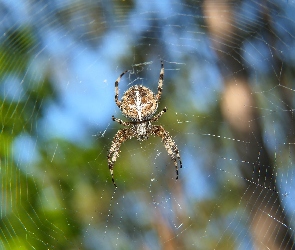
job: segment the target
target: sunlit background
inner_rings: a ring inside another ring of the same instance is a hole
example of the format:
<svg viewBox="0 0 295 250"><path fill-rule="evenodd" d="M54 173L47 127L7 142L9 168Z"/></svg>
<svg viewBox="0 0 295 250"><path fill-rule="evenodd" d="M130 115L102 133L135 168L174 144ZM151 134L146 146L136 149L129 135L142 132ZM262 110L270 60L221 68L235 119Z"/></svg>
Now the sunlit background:
<svg viewBox="0 0 295 250"><path fill-rule="evenodd" d="M295 104L295 1L232 1L214 0L160 1L155 0L113 1L76 0L70 1L20 1L0 0L0 96L1 100L0 167L0 249L293 249L295 245L295 175L294 160L295 138L294 110ZM123 71L130 70L119 82L119 99L128 88L136 84L142 84L157 93L161 59L165 69L163 92L158 111L167 106L168 111L154 124L161 125L169 132L179 149L183 165L177 181L173 164L160 137L151 137L145 141L129 140L122 144L119 157L114 166L114 173L118 189L113 186L106 156L116 132L124 127L112 121L112 115L128 122L114 102L115 81Z"/></svg>

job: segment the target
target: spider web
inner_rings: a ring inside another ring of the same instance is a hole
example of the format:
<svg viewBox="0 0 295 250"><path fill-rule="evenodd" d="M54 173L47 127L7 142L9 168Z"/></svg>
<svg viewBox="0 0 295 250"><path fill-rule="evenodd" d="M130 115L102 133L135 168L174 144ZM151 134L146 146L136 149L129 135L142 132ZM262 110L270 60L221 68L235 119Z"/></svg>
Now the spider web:
<svg viewBox="0 0 295 250"><path fill-rule="evenodd" d="M1 0L0 5L1 17L0 34L1 114L0 217L0 249L267 249L294 249L295 212L294 151L295 40L294 1L144 1L14 1ZM179 180L175 180L175 170L160 138L150 138L146 141L129 140L122 145L120 155L113 169L118 189L112 185L107 163L107 151L116 132L123 127L111 120L112 115L124 120L114 101L114 82L124 70L130 70L120 82L120 99L124 91L135 84L144 84L156 93L161 58L164 62L165 72L163 92L158 111L167 106L168 110L158 121L170 134L180 149L183 167L179 172Z"/></svg>

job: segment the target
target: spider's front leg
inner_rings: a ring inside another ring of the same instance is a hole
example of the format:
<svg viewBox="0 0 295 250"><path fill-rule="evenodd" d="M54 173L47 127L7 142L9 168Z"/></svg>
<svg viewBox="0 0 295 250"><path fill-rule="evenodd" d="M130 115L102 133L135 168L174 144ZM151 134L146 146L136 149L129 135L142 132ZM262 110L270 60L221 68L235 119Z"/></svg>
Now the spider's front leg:
<svg viewBox="0 0 295 250"><path fill-rule="evenodd" d="M162 59L161 61L161 69L159 78L158 83L158 92L156 96L157 101L159 101L161 97L162 93L163 86L164 76L164 65Z"/></svg>
<svg viewBox="0 0 295 250"><path fill-rule="evenodd" d="M120 147L122 143L129 139L130 139L134 136L131 129L126 129L128 128L120 130L119 130L114 137L107 157L108 161L108 164L112 179L113 184L114 184L116 188L117 186L114 180L113 169L114 164L119 156L120 151Z"/></svg>
<svg viewBox="0 0 295 250"><path fill-rule="evenodd" d="M115 102L120 109L121 105L121 101L118 100L119 92L119 90L118 85L120 81L124 74L128 72L130 70L127 70L123 72L118 78L115 82Z"/></svg>
<svg viewBox="0 0 295 250"><path fill-rule="evenodd" d="M172 159L174 163L176 170L176 179L178 179L178 168L177 159L179 160L180 168L182 168L182 164L181 159L177 145L175 143L169 134L162 126L158 125L153 125L152 128L153 133L157 136L161 137L161 138L168 153Z"/></svg>

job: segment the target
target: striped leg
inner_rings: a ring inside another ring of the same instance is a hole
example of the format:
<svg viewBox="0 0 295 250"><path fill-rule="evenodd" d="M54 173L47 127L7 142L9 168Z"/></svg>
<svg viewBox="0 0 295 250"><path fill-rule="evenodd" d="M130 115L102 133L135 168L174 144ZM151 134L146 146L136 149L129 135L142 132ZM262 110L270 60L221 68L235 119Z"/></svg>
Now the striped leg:
<svg viewBox="0 0 295 250"><path fill-rule="evenodd" d="M133 123L131 122L126 122L120 119L116 118L113 116L112 115L112 120L115 121L124 126L129 126Z"/></svg>
<svg viewBox="0 0 295 250"><path fill-rule="evenodd" d="M164 65L162 59L161 62L161 69L159 78L158 83L158 94L156 96L157 101L159 101L161 97L163 87L164 75Z"/></svg>
<svg viewBox="0 0 295 250"><path fill-rule="evenodd" d="M182 168L182 164L181 159L177 145L175 143L169 134L162 126L158 125L153 125L152 129L154 134L157 136L161 137L162 140L167 151L169 156L171 157L176 169L176 179L178 179L178 168L177 159L179 160L180 168Z"/></svg>
<svg viewBox="0 0 295 250"><path fill-rule="evenodd" d="M130 70L127 70L121 74L115 82L115 101L118 107L120 108L121 104L121 101L118 100L119 92L119 90L118 85L120 81L124 74L128 72Z"/></svg>
<svg viewBox="0 0 295 250"><path fill-rule="evenodd" d="M119 156L120 148L121 144L127 140L132 138L133 137L132 132L130 129L122 129L117 132L113 140L107 157L109 169L111 174L113 184L114 184L116 188L117 186L114 180L113 169L114 164Z"/></svg>
<svg viewBox="0 0 295 250"><path fill-rule="evenodd" d="M160 111L157 115L153 117L150 121L151 122L157 121L167 110L166 106L162 111Z"/></svg>

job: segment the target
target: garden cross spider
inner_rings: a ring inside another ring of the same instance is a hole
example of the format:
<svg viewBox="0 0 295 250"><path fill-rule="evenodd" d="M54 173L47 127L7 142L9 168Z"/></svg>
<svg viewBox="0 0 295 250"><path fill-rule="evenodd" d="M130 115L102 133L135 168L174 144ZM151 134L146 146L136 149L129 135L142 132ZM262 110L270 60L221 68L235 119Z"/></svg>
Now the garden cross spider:
<svg viewBox="0 0 295 250"><path fill-rule="evenodd" d="M158 84L158 92L156 95L148 88L141 85L135 85L129 88L123 95L123 96L120 102L118 99L119 92L118 85L124 74L128 72L128 69L119 76L115 83L115 102L125 117L129 118L131 121L126 122L112 116L112 120L117 122L122 125L129 127L119 130L114 137L108 154L108 164L112 179L113 184L117 187L117 186L114 180L113 170L113 166L119 156L120 148L121 144L127 140L136 137L140 141L146 140L151 135L160 136L167 151L175 165L176 171L176 179L178 179L178 168L177 159L179 160L180 168L182 168L182 164L179 152L177 146L167 131L161 125L152 125L151 123L158 120L167 110L166 107L156 115L153 116L157 110L159 101L161 97L164 74L164 68L163 61L161 61L161 69Z"/></svg>

